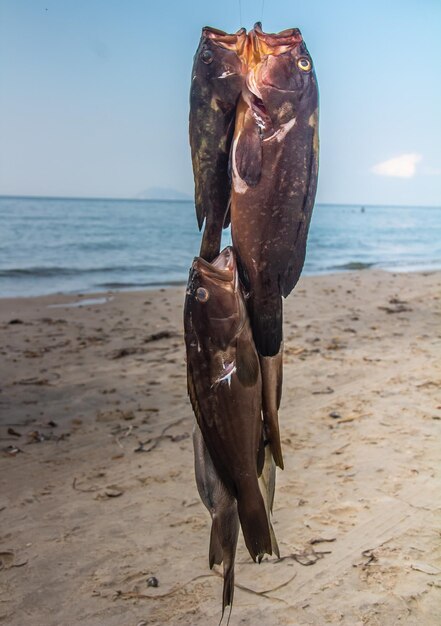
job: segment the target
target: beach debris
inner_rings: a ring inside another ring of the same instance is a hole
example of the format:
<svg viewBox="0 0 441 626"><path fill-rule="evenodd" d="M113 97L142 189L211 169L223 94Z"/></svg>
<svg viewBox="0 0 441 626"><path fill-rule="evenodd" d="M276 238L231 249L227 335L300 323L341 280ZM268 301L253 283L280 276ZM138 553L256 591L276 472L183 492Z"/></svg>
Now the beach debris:
<svg viewBox="0 0 441 626"><path fill-rule="evenodd" d="M333 411L329 413L329 417L330 417L334 419L339 419L343 416L341 414L335 411Z"/></svg>
<svg viewBox="0 0 441 626"><path fill-rule="evenodd" d="M105 496L109 497L110 498L115 498L121 496L125 492L121 488L116 485L110 485L106 487L104 492Z"/></svg>
<svg viewBox="0 0 441 626"><path fill-rule="evenodd" d="M71 436L69 432L65 432L60 434L56 434L52 432L46 433L41 432L37 430L34 430L27 433L26 435L28 439L26 444L40 443L44 441L61 441Z"/></svg>
<svg viewBox="0 0 441 626"><path fill-rule="evenodd" d="M21 449L14 445L9 445L5 447L2 450L6 455L15 457L18 453L22 453L23 452Z"/></svg>
<svg viewBox="0 0 441 626"><path fill-rule="evenodd" d="M51 384L47 378L30 377L26 379L22 379L13 383L15 385L27 385L46 386L50 386Z"/></svg>
<svg viewBox="0 0 441 626"><path fill-rule="evenodd" d="M311 545L313 545L326 542L334 542L336 541L336 537L317 537L317 538L310 539L308 543Z"/></svg>
<svg viewBox="0 0 441 626"><path fill-rule="evenodd" d="M334 389L333 389L329 386L322 390L312 391L312 394L315 395L323 395L330 394L334 393Z"/></svg>
<svg viewBox="0 0 441 626"><path fill-rule="evenodd" d="M152 576L147 579L147 586L150 587L156 588L159 587L159 583L158 579L154 576Z"/></svg>
<svg viewBox="0 0 441 626"><path fill-rule="evenodd" d="M181 593L184 588L197 581L203 579L209 579L214 576L222 577L222 574L215 569L214 568L212 573L199 575L181 584L177 585L168 592L161 594L150 595L141 593L137 591L129 591L115 590L113 598L114 600L121 599L157 599L166 598ZM252 589L244 585L235 582L235 587L245 592L266 598L273 601L277 601L286 604L286 603L283 599L268 595L287 586L296 578L297 574L295 572L290 578L275 587L261 591Z"/></svg>
<svg viewBox="0 0 441 626"><path fill-rule="evenodd" d="M23 557L20 559L18 559L14 550L0 551L0 571L5 569L9 569L13 567L22 567L28 563L28 558Z"/></svg>
<svg viewBox="0 0 441 626"><path fill-rule="evenodd" d="M165 438L169 439L174 442L189 438L190 435L186 432L179 435L174 436L165 434L169 429L187 419L186 417L182 417L164 427L160 434L157 436L150 438L144 442L138 441L138 447L133 452L150 452L155 449L161 440ZM149 444L152 444L147 448L146 448Z"/></svg>
<svg viewBox="0 0 441 626"><path fill-rule="evenodd" d="M408 302L395 297L389 299L388 303L393 306L379 306L378 309L384 311L389 314L392 314L406 312L411 312L412 308L408 306Z"/></svg>
<svg viewBox="0 0 441 626"><path fill-rule="evenodd" d="M118 359L135 354L140 354L145 353L145 351L137 347L131 347L129 348L124 348L120 349L113 353L113 354L111 358L115 360Z"/></svg>
<svg viewBox="0 0 441 626"><path fill-rule="evenodd" d="M147 349L140 346L131 346L129 347L125 347L115 351L112 353L111 358L115 360L136 354L145 354L149 351ZM178 336L177 332L168 330L164 330L151 334L144 338L143 344L147 344L149 343L158 341L166 338L170 338Z"/></svg>
<svg viewBox="0 0 441 626"><path fill-rule="evenodd" d="M84 493L90 493L99 491L100 487L99 487L95 485L89 487L85 487L85 488L77 486L77 479L75 476L72 483L72 488L77 491Z"/></svg>
<svg viewBox="0 0 441 626"><path fill-rule="evenodd" d="M441 569L438 567L422 562L416 562L411 564L411 568L414 570L422 572L429 575L437 575L441 574Z"/></svg>
<svg viewBox="0 0 441 626"><path fill-rule="evenodd" d="M36 430L35 431L31 431L27 433L28 441L27 443L38 443L50 438L44 434Z"/></svg>
<svg viewBox="0 0 441 626"><path fill-rule="evenodd" d="M332 553L332 551L316 551L312 548L307 548L307 549L284 556L277 559L277 563L286 560L293 560L303 566L310 566L315 564L319 560L323 558L327 555Z"/></svg>
<svg viewBox="0 0 441 626"><path fill-rule="evenodd" d="M335 337L331 339L331 341L326 347L327 350L336 351L344 349L347 347L345 343L343 343L339 337Z"/></svg>
<svg viewBox="0 0 441 626"><path fill-rule="evenodd" d="M13 428L11 427L10 426L7 430L7 433L11 435L16 437L20 437L22 436L21 433L20 433Z"/></svg>
<svg viewBox="0 0 441 626"><path fill-rule="evenodd" d="M143 343L148 343L166 338L170 338L178 336L178 333L168 330L164 330L148 335L143 341Z"/></svg>
<svg viewBox="0 0 441 626"><path fill-rule="evenodd" d="M368 560L364 560L358 563L354 563L352 567L360 567L363 569L378 561L378 557L376 555L374 551L374 549L367 549L361 552L362 556Z"/></svg>
<svg viewBox="0 0 441 626"><path fill-rule="evenodd" d="M8 323L9 325L13 325L24 324L23 320L22 320L18 318L12 318Z"/></svg>

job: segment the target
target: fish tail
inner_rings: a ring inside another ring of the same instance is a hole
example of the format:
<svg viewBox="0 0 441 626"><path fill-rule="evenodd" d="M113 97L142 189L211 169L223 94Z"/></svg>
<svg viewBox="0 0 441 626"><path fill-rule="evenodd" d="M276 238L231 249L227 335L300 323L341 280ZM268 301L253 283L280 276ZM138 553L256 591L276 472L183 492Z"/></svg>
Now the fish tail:
<svg viewBox="0 0 441 626"><path fill-rule="evenodd" d="M222 612L222 617L226 606L232 606L234 593L234 570L236 550L239 530L239 521L236 502L235 499L226 506L220 508L220 513L213 516L212 531L212 537L216 537L221 549L221 558L219 562L223 561L223 576L224 580L223 587Z"/></svg>
<svg viewBox="0 0 441 626"><path fill-rule="evenodd" d="M226 606L232 606L233 602L234 594L234 560L232 563L224 564L223 576L224 576L223 590L222 607L222 617Z"/></svg>
<svg viewBox="0 0 441 626"><path fill-rule="evenodd" d="M273 527L271 521L269 521L270 534L271 538L271 544L273 553L280 559L280 551Z"/></svg>
<svg viewBox="0 0 441 626"><path fill-rule="evenodd" d="M265 436L270 446L273 457L277 466L284 470L284 465L280 437L280 433L278 415L278 410L280 405L283 374L283 344L281 344L279 351L276 355L270 357L266 356L260 356L260 362L262 378L262 406L263 418L265 429Z"/></svg>
<svg viewBox="0 0 441 626"><path fill-rule="evenodd" d="M258 353L263 356L273 356L278 354L283 338L283 317L282 300L280 295L263 296L256 294L250 302L250 314L253 337Z"/></svg>
<svg viewBox="0 0 441 626"><path fill-rule="evenodd" d="M280 559L280 551L273 527L271 521L271 514L273 506L275 491L276 469L276 465L269 446L265 446L265 461L263 470L261 475L259 478L259 485L263 498L267 514L271 540L272 551Z"/></svg>
<svg viewBox="0 0 441 626"><path fill-rule="evenodd" d="M272 555L271 538L267 515L263 499L258 485L257 478L238 491L237 502L239 517L246 545L252 559L260 561L265 553Z"/></svg>
<svg viewBox="0 0 441 626"><path fill-rule="evenodd" d="M219 565L223 559L223 552L215 522L215 519L213 519L211 529L209 548L209 566L211 570L215 564Z"/></svg>
<svg viewBox="0 0 441 626"><path fill-rule="evenodd" d="M222 232L223 225L223 221L211 219L207 216L205 223L204 233L203 234L199 256L209 262L213 261L218 256L220 252Z"/></svg>

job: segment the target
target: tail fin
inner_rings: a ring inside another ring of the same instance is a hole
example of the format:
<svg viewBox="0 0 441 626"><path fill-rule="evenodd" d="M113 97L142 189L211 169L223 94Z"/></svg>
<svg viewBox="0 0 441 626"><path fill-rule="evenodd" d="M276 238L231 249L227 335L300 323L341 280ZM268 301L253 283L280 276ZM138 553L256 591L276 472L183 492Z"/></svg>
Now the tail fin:
<svg viewBox="0 0 441 626"><path fill-rule="evenodd" d="M267 295L256 294L250 299L249 308L253 337L257 350L261 356L273 356L278 354L283 338L283 316L282 299L280 295L276 294Z"/></svg>
<svg viewBox="0 0 441 626"><path fill-rule="evenodd" d="M265 553L272 555L271 539L267 515L263 499L258 485L257 476L254 481L249 483L247 486L239 490L237 502L239 517L246 545L253 561L259 558L259 563Z"/></svg>
<svg viewBox="0 0 441 626"><path fill-rule="evenodd" d="M265 426L265 434L270 446L276 465L282 469L284 468L283 456L281 447L279 426L278 419L278 409L280 404L283 373L283 344L281 344L279 351L275 356L259 356L260 360L262 379L262 405L263 419Z"/></svg>
<svg viewBox="0 0 441 626"><path fill-rule="evenodd" d="M212 523L210 536L209 553L209 566L211 570L213 568L214 564L218 565L222 562L223 558L223 552L216 526L213 519Z"/></svg>
<svg viewBox="0 0 441 626"><path fill-rule="evenodd" d="M259 486L263 497L267 515L270 533L272 550L277 557L280 558L280 552L274 530L271 521L271 514L273 506L275 490L276 466L269 446L265 446L265 464L261 475L259 478Z"/></svg>
<svg viewBox="0 0 441 626"><path fill-rule="evenodd" d="M223 574L224 580L223 587L222 610L222 617L223 617L226 605L232 607L234 595L234 561L227 566L224 562L224 569Z"/></svg>
<svg viewBox="0 0 441 626"><path fill-rule="evenodd" d="M226 606L232 606L234 594L234 571L235 559L239 527L239 520L237 510L236 502L232 497L231 501L224 501L224 506L219 506L219 513L213 516L211 537L217 541L221 550L221 557L219 562L223 560L223 576L224 580L223 587L222 612L222 618ZM210 541L210 553L212 543Z"/></svg>

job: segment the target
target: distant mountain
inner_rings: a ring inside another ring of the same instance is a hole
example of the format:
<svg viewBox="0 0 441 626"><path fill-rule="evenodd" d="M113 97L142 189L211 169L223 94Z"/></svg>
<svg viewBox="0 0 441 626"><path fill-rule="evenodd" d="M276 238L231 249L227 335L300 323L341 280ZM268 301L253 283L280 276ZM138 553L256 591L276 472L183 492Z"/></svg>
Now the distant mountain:
<svg viewBox="0 0 441 626"><path fill-rule="evenodd" d="M185 200L190 201L193 199L190 195L172 188L162 187L151 187L139 193L134 197L137 199L146 199L169 200Z"/></svg>

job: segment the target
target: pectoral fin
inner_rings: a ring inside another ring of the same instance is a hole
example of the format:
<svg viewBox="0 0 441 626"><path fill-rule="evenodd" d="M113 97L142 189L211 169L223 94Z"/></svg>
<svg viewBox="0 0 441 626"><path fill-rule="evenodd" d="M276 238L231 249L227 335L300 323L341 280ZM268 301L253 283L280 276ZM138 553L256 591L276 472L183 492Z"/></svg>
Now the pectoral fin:
<svg viewBox="0 0 441 626"><path fill-rule="evenodd" d="M258 126L254 123L245 126L238 138L234 156L237 170L240 177L248 186L253 187L257 185L261 177L262 163L262 143Z"/></svg>
<svg viewBox="0 0 441 626"><path fill-rule="evenodd" d="M237 338L236 351L236 371L238 379L244 386L248 387L252 386L257 382L259 371L259 362L255 348L249 335L243 333Z"/></svg>

